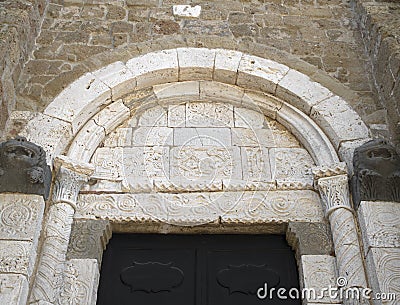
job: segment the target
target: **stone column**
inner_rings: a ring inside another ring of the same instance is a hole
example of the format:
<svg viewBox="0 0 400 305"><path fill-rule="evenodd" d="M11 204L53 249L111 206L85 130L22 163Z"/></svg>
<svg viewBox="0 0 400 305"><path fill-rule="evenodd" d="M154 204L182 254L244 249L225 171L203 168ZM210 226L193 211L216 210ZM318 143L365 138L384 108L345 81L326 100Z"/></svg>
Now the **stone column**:
<svg viewBox="0 0 400 305"><path fill-rule="evenodd" d="M47 212L47 217L43 235L44 240L35 278L32 289L30 299L30 303L45 304L57 304L63 284L63 276L72 223L78 194L82 185L94 171L92 165L80 163L63 156L60 156L54 159L55 170L57 174L53 189L52 200L51 206Z"/></svg>
<svg viewBox="0 0 400 305"><path fill-rule="evenodd" d="M363 259L362 257L359 239L358 232L353 210L350 203L350 197L348 183L347 170L344 162L330 167L324 167L316 168L313 172L322 200L325 215L329 220L332 233L336 256L338 272L338 276L345 278L345 285L344 289L361 288L367 288L367 283ZM343 298L343 304L370 304L366 299L360 300L348 298Z"/></svg>

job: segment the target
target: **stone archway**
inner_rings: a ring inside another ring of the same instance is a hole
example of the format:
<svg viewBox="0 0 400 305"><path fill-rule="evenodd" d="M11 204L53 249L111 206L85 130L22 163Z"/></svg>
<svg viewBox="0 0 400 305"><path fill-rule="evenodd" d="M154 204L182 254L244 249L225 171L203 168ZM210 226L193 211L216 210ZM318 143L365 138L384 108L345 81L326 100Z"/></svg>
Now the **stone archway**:
<svg viewBox="0 0 400 305"><path fill-rule="evenodd" d="M120 202L132 204L124 200L137 196L131 194L149 191L164 193L189 191L191 197L194 193L208 191L223 192L232 185L232 189L241 192L267 192L273 196L265 201L273 204L294 207L293 214L284 212L277 221L276 215L263 214L260 219L238 215L231 217L231 223L262 224L280 223L284 229L290 222L312 222L317 229L323 221L323 210L330 221L337 258L339 275L347 274L350 287L366 287L365 274L358 271L364 270L356 228L349 200L346 168L338 159L350 162L346 157L352 146L368 138L368 130L361 120L345 101L306 76L279 63L234 51L187 48L178 48L144 55L124 63L118 62L82 77L66 88L46 109L43 115L36 117L27 126L29 140L42 143L44 121L53 133L53 137L44 145L50 156L49 160L55 159L59 171L53 194L53 205L49 208L46 231L60 226L59 219L63 221L60 239L52 244L45 239L31 298L32 301L57 302L59 286L54 280L63 278L56 268L64 266L73 216L88 219L101 218L124 221L124 215L119 215L126 207L117 207ZM114 136L122 133L120 125L136 114L142 114L158 105L175 105L183 100L210 105L229 104L236 108L256 112L282 125L285 131L295 136L309 157L306 166L314 168L314 181L310 171L300 179L253 181L249 184L242 180L237 184L213 184L157 183L153 181L150 185L129 183L124 185L124 179L104 179L99 172L98 159L113 163L117 159L111 155L99 157L99 146ZM312 286L307 277L317 259L325 267L324 271L331 280L336 276L335 258L324 250L317 249L304 253L313 254L308 257L298 250L303 286ZM89 192L112 192L123 194L105 195L100 199L93 195L83 195L77 200L79 189L90 176L106 183L108 189L101 190L90 184L83 189ZM94 213L85 215L79 214L87 204L99 205L104 199L109 206L116 204L117 215L108 210L102 215ZM208 223L221 218L221 213L217 212L210 218L186 219L172 219L177 225L191 225L198 221ZM147 219L142 215L126 215L126 221L168 221L168 214L151 216ZM291 229L293 244L302 239ZM310 219L306 214L299 216L304 211L316 212ZM49 250L57 248L58 254L56 260ZM322 207L316 190L321 191ZM303 209L295 210L297 200ZM96 277L93 272L90 276L94 282ZM261 202L268 198L263 194ZM320 253L322 257L310 257ZM56 156L64 153L68 157ZM188 213L181 209L183 216ZM314 189L313 181L318 188Z"/></svg>

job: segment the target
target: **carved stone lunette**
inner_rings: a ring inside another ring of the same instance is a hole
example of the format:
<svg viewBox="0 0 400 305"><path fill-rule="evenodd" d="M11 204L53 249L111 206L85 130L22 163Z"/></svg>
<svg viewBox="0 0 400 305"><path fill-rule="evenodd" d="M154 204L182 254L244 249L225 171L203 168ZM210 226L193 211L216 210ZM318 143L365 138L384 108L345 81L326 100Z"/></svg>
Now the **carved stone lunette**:
<svg viewBox="0 0 400 305"><path fill-rule="evenodd" d="M38 263L37 274L32 289L30 300L31 304L43 301L57 305L63 281L63 274L73 218L78 194L81 187L88 179L95 169L91 165L84 163L80 163L63 156L55 157L54 164L57 174L52 195L52 203L47 214L46 223L44 229L44 240L40 259Z"/></svg>
<svg viewBox="0 0 400 305"><path fill-rule="evenodd" d="M329 220L332 233L337 261L339 276L346 278L347 284L345 288L358 287L367 287L367 284L364 265L362 257L357 228L354 216L354 212L350 204L350 199L346 167L342 163L331 167L320 167L313 170L314 175L322 200L325 215ZM364 304L365 300L348 300L343 300L344 304Z"/></svg>

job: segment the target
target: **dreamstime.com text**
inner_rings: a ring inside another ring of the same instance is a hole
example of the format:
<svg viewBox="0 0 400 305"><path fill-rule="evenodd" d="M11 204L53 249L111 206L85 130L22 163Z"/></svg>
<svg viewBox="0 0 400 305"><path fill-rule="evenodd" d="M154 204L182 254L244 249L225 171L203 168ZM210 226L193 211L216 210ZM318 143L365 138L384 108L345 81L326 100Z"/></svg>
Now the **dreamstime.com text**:
<svg viewBox="0 0 400 305"><path fill-rule="evenodd" d="M293 288L287 289L282 287L278 288L274 287L268 287L266 282L263 287L260 287L257 291L257 297L260 299L265 299L269 300L276 299L296 299L319 300L328 298L330 299L351 300L349 299L360 300L364 299L369 300L373 300L392 301L396 300L396 293L373 292L373 290L369 288L347 287L347 279L343 277L339 277L337 280L337 286L330 285L327 287L318 290L314 288L302 288L304 289Z"/></svg>

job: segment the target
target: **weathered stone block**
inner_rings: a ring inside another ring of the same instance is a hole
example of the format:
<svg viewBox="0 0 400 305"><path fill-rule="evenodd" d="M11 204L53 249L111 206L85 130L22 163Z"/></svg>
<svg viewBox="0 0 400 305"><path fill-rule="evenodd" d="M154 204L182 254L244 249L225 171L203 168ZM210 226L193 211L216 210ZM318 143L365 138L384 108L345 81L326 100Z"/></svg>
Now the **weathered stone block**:
<svg viewBox="0 0 400 305"><path fill-rule="evenodd" d="M203 146L219 146L223 147L227 146L231 146L231 132L229 128L174 128L174 146L196 146L194 147Z"/></svg>
<svg viewBox="0 0 400 305"><path fill-rule="evenodd" d="M214 63L216 54L215 50L206 49L202 48L177 48L179 63L179 81L192 80L212 80L212 75L214 67Z"/></svg>
<svg viewBox="0 0 400 305"><path fill-rule="evenodd" d="M236 84L237 73L239 66L240 61L243 55L241 52L231 50L217 49L216 52L215 62L214 79L215 81L219 81L225 83Z"/></svg>
<svg viewBox="0 0 400 305"><path fill-rule="evenodd" d="M186 127L234 127L233 110L233 106L228 104L216 103L193 102L186 104Z"/></svg>
<svg viewBox="0 0 400 305"><path fill-rule="evenodd" d="M34 267L34 263L36 258L36 248L32 242L26 241L0 240L0 273L15 273L22 274L27 276L31 275Z"/></svg>
<svg viewBox="0 0 400 305"><path fill-rule="evenodd" d="M364 243L364 249L366 255L372 247L391 248L400 247L400 204L393 202L385 202L361 201L361 203L358 212L360 226Z"/></svg>
<svg viewBox="0 0 400 305"><path fill-rule="evenodd" d="M29 290L29 285L27 280L25 276L18 274L0 274L0 304L19 305L25 305L27 301Z"/></svg>
<svg viewBox="0 0 400 305"><path fill-rule="evenodd" d="M166 127L139 127L133 131L132 146L164 146L173 145L173 129Z"/></svg>
<svg viewBox="0 0 400 305"><path fill-rule="evenodd" d="M244 108L235 107L234 112L235 123L235 127L237 127L259 129L263 128L265 120L264 116L262 113L252 110Z"/></svg>
<svg viewBox="0 0 400 305"><path fill-rule="evenodd" d="M41 230L44 208L44 201L42 197L37 195L7 194L0 194L0 240L19 240L30 241L36 243L38 239Z"/></svg>

